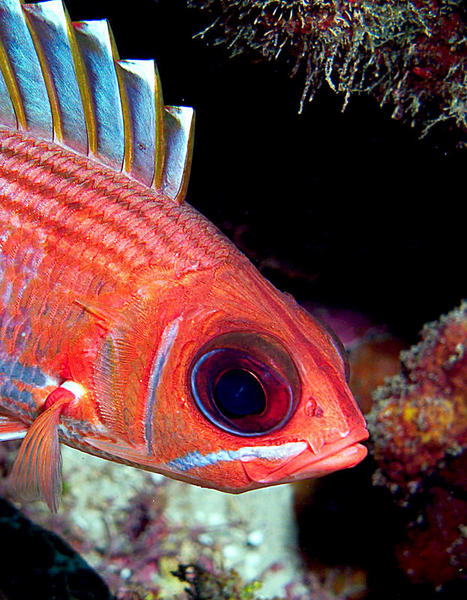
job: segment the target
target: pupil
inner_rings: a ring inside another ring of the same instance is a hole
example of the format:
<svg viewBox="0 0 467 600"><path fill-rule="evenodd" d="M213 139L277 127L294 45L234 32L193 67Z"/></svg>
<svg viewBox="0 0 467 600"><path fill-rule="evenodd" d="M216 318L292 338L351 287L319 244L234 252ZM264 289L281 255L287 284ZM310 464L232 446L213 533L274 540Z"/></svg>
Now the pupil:
<svg viewBox="0 0 467 600"><path fill-rule="evenodd" d="M243 417L254 414L259 414L264 411L266 404L266 399L264 391L260 383L256 377L249 372L243 369L232 369L222 374L216 383L213 391L215 401L219 409L225 416L235 418Z"/></svg>

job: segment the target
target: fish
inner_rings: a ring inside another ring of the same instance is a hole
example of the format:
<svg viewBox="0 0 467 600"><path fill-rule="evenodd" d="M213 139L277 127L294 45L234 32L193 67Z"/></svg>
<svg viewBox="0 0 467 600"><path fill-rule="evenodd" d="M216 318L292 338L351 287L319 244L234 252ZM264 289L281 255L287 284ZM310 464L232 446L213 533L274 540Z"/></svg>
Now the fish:
<svg viewBox="0 0 467 600"><path fill-rule="evenodd" d="M345 350L335 336L288 294L277 290L230 240L185 200L193 152L194 110L190 107L164 105L159 75L154 60L121 60L107 20L72 22L62 0L25 4L19 0L0 1L0 440L22 440L9 477L19 497L43 499L52 511L58 511L62 486L60 443L96 456L205 487L233 493L320 476L358 464L366 455L367 426L348 386L348 370Z"/></svg>

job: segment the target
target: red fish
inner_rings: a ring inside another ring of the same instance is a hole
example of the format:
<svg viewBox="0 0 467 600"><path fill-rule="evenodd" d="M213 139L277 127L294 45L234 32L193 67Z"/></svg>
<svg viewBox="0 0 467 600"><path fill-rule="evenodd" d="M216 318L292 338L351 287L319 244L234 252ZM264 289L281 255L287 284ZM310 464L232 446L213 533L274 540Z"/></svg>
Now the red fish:
<svg viewBox="0 0 467 600"><path fill-rule="evenodd" d="M190 108L164 106L155 62L120 60L107 21L71 22L60 0L23 5L19 0L0 0L0 440L24 438L10 476L20 491L44 498L52 510L57 510L61 488L60 441L91 454L204 486L234 493L320 475L360 463L367 451L359 442L367 438L366 425L347 385L345 352L333 336L289 296L276 290L212 224L184 201L193 142L193 112Z"/></svg>

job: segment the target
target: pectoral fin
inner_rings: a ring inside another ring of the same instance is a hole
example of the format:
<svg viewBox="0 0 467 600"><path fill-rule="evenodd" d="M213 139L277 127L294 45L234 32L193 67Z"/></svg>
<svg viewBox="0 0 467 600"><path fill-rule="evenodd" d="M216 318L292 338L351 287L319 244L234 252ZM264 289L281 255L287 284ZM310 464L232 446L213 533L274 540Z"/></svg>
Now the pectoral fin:
<svg viewBox="0 0 467 600"><path fill-rule="evenodd" d="M57 512L62 490L61 473L62 462L58 434L58 428L60 416L65 408L71 404L77 402L84 392L83 388L74 382L65 382L48 396L45 403L46 409L36 419L29 428L20 447L9 477L13 485L21 496L29 499L40 498L45 500L52 512Z"/></svg>

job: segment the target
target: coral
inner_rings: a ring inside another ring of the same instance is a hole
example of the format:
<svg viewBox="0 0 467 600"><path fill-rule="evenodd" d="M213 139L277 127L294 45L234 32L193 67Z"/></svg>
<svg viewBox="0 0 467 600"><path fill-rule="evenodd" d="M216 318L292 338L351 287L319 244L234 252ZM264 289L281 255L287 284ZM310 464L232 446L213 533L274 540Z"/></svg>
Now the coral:
<svg viewBox="0 0 467 600"><path fill-rule="evenodd" d="M402 374L391 379L386 386L379 388L375 394L375 405L368 418L373 444L373 455L379 465L380 475L390 486L398 486L409 492L415 489L422 478L435 472L447 456L460 454L465 446L467 437L467 302L459 308L441 318L439 322L427 324L422 331L422 341L410 350L401 353Z"/></svg>
<svg viewBox="0 0 467 600"><path fill-rule="evenodd" d="M357 596L366 589L371 597L430 598L452 598L465 596L467 555L467 534L465 519L467 512L467 455L464 451L467 439L467 301L460 307L423 328L421 343L400 353L401 373L388 378L372 395L372 406L367 416L370 435L370 457L351 472L344 471L316 481L296 484L295 504L299 528L300 547L313 570L324 578L330 571L335 576L339 569L348 569L357 577L367 577L367 584L350 591ZM398 367L397 352L401 342L352 313L320 310L320 316L341 334L349 353L354 393L367 403L369 388ZM353 581L346 576L346 586Z"/></svg>
<svg viewBox="0 0 467 600"><path fill-rule="evenodd" d="M344 94L344 108L351 94L370 93L383 105L389 103L393 108L393 116L418 126L424 135L436 122L448 120L451 125L465 131L467 127L465 8L460 0L278 0L235 0L228 2L221 0L189 0L188 5L210 10L215 21L200 34L213 36L217 43L226 43L233 54L247 50L261 53L266 59L275 60L282 54L292 66L292 74L305 70L305 83L300 109L325 81L333 90Z"/></svg>
<svg viewBox="0 0 467 600"><path fill-rule="evenodd" d="M464 570L467 563L467 539L465 527L467 480L466 470L467 460L465 449L467 438L467 303L463 303L459 308L442 317L438 322L427 324L422 331L422 341L411 349L401 353L402 374L394 377L374 394L375 404L367 417L372 441L372 452L378 467L373 479L376 484L384 485L392 491L401 509L400 519L405 525L405 532L396 542L395 555L400 566L412 582L435 586L467 584Z"/></svg>
<svg viewBox="0 0 467 600"><path fill-rule="evenodd" d="M467 513L467 503L465 497L465 478L463 487L449 487L444 479L433 483L423 497L424 506L415 513L416 517L408 523L406 537L396 546L396 555L399 565L414 583L429 582L436 587L446 583L464 579L466 585L465 568L467 564L467 532L465 524L465 517ZM465 477L467 465L467 457L464 453L449 465L449 473L457 472L458 478Z"/></svg>

